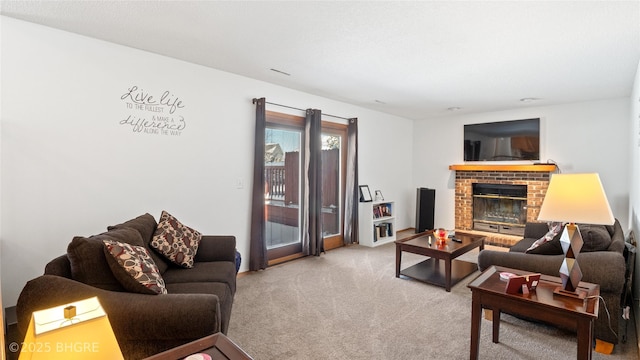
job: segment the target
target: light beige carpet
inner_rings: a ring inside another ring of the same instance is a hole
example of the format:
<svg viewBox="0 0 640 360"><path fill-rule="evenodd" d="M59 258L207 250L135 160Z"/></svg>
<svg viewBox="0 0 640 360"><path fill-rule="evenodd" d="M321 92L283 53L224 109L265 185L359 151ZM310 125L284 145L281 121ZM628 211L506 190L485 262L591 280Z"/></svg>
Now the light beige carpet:
<svg viewBox="0 0 640 360"><path fill-rule="evenodd" d="M480 273L478 271L453 287L449 294L442 288L403 278L395 278L395 244L389 244L375 248L369 248L357 245L332 250L320 257L309 257L239 277L228 336L256 360L311 359L469 359L470 332L471 292L466 285ZM500 344L491 342L491 322L483 318L480 346L480 359L576 359L576 335L550 326L526 321L504 314L501 323ZM628 343L616 345L613 355L594 354L594 359L620 360L625 359L638 359L636 336L632 320L628 326ZM424 259L417 255L403 253L403 268ZM476 263L477 249L460 258Z"/></svg>

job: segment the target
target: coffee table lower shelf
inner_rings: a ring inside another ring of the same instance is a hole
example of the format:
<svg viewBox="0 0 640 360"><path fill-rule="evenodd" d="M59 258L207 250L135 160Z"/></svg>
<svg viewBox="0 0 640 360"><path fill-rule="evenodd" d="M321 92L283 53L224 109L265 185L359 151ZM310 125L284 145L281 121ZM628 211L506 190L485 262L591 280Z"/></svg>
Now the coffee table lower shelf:
<svg viewBox="0 0 640 360"><path fill-rule="evenodd" d="M413 279L442 287L449 288L478 270L477 264L461 260L451 260L451 283L447 285L445 267L445 260L441 260L434 258L428 258L428 259L417 264L400 271L400 274Z"/></svg>

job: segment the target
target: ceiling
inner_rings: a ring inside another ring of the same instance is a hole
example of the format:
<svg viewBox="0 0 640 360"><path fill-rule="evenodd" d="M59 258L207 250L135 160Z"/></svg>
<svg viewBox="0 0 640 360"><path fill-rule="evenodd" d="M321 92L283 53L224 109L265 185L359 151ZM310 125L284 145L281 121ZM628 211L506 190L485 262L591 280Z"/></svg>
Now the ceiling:
<svg viewBox="0 0 640 360"><path fill-rule="evenodd" d="M383 112L417 120L463 113L471 113L630 96L640 57L640 1L389 1L228 1L1 1L0 14L179 59ZM521 98L536 98L524 103Z"/></svg>

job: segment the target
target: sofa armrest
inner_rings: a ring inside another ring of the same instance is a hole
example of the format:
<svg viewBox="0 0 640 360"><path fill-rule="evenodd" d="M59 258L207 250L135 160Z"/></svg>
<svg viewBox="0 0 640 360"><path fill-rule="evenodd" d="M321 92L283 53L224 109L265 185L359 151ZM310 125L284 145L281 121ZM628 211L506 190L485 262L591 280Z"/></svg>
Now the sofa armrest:
<svg viewBox="0 0 640 360"><path fill-rule="evenodd" d="M214 294L177 294L151 295L103 290L69 279L52 275L43 275L28 282L20 294L17 304L18 326L22 336L26 333L32 312L92 297L97 296L107 315L119 343L150 340L157 341L194 340L221 331L221 320L219 298Z"/></svg>
<svg viewBox="0 0 640 360"><path fill-rule="evenodd" d="M618 219L616 219L613 226L614 230L614 234L612 236L612 242L607 250L617 252L622 254L624 253L625 245L626 239L625 241L624 233Z"/></svg>
<svg viewBox="0 0 640 360"><path fill-rule="evenodd" d="M236 241L235 236L225 235L203 235L196 254L195 259L196 262L227 261L235 263Z"/></svg>
<svg viewBox="0 0 640 360"><path fill-rule="evenodd" d="M598 251L592 252L579 253L576 258L583 275L582 281L599 284L601 293L612 293L621 295L624 287L626 266L626 263L623 255L614 251Z"/></svg>

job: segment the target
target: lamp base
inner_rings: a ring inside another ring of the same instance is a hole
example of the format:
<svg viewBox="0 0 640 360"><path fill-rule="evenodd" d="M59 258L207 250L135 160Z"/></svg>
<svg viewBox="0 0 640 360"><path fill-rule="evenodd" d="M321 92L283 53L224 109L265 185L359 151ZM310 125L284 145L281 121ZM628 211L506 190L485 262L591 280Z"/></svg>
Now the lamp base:
<svg viewBox="0 0 640 360"><path fill-rule="evenodd" d="M575 299L584 300L586 297L588 292L585 290L576 289L576 291L569 291L564 289L560 286L558 286L554 291L554 295L558 295Z"/></svg>

